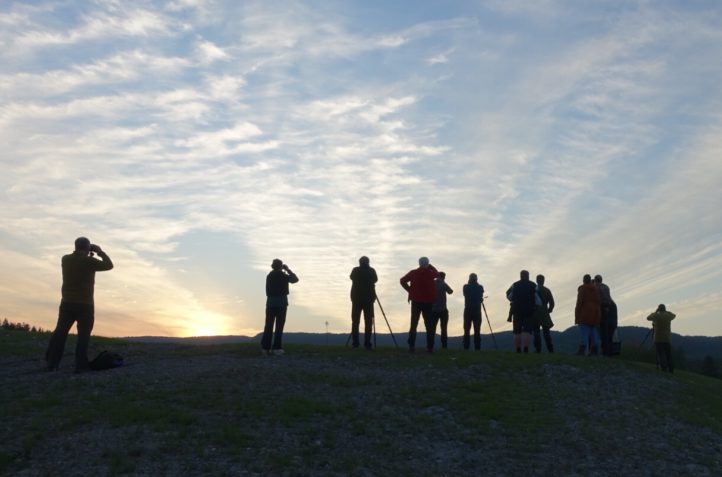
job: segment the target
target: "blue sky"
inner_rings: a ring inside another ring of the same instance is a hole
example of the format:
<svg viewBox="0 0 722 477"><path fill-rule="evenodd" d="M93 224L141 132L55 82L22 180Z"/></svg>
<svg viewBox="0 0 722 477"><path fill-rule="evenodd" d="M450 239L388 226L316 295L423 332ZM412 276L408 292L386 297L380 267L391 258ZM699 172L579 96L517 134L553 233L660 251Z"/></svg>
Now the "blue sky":
<svg viewBox="0 0 722 477"><path fill-rule="evenodd" d="M572 325L576 289L584 273L602 274L618 304L622 325L647 325L645 317L661 302L678 314L675 332L721 336L722 204L722 6L717 2L586 1L324 2L172 0L167 1L3 2L0 6L0 186L0 297L2 317L53 328L59 299L61 255L70 252L74 238L85 234L108 251L117 268L96 278L96 333L115 336L147 334L176 335L257 333L263 327L264 279L273 258L283 258L302 279L292 290L287 330L346 332L349 328L349 271L366 254L379 274L378 292L394 331L408 327L408 304L398 281L424 255L445 272L455 293L449 301L452 334L461 333L462 286L471 271L478 274L488 293L487 307L495 330L507 329L505 291L523 269L544 274L559 304L553 316L559 330Z"/></svg>

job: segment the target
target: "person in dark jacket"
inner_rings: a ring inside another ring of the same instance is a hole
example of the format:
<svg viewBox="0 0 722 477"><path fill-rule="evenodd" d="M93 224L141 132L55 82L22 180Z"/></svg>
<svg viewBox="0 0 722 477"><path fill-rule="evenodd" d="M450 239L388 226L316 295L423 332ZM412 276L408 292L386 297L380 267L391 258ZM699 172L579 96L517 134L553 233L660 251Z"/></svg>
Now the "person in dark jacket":
<svg viewBox="0 0 722 477"><path fill-rule="evenodd" d="M536 301L536 287L535 283L530 281L528 271L522 270L520 273L520 280L514 283L507 291L507 297L511 303L511 311L513 322L514 343L517 352L521 353L523 348L524 353L528 353L528 349L531 341L531 334L533 330L534 316Z"/></svg>
<svg viewBox="0 0 722 477"><path fill-rule="evenodd" d="M442 349L447 349L448 341L448 326L449 314L447 306L447 294L453 294L453 290L451 288L445 281L446 274L443 272L439 272L435 281L436 287L436 300L432 307L432 325L435 335L436 324L439 323L440 327L440 337Z"/></svg>
<svg viewBox="0 0 722 477"><path fill-rule="evenodd" d="M598 329L600 321L601 309L599 292L592 280L590 275L586 274L583 278L583 284L578 287L578 294L575 309L575 323L579 325L580 333L580 343L577 355L585 355L587 346L590 346L590 355L598 355L598 346L599 342Z"/></svg>
<svg viewBox="0 0 722 477"><path fill-rule="evenodd" d="M594 280L595 284L599 292L600 298L600 335L602 356L612 356L612 344L614 333L617 327L618 320L617 313L617 306L612 298L609 287L604 283L601 275L595 275Z"/></svg>
<svg viewBox="0 0 722 477"><path fill-rule="evenodd" d="M84 237L80 237L75 240L75 249L73 253L63 256L61 262L63 281L61 291L62 297L59 309L58 321L50 340L46 354L47 370L52 371L57 370L63 354L64 348L68 334L73 324L77 322L77 330L78 334L75 353L75 372L83 372L89 370L87 353L91 333L94 325L94 293L95 273L99 271L107 271L113 269L113 264L109 256L97 245L91 244L90 240ZM100 260L93 257L94 252L99 256Z"/></svg>
<svg viewBox="0 0 722 477"><path fill-rule="evenodd" d="M263 354L267 355L272 354L280 355L284 354L282 343L283 328L285 324L288 304L289 284L296 283L300 280L290 269L290 268L279 259L274 259L271 266L273 270L267 275L266 282L266 296L267 296L265 325L261 344ZM275 335L274 332L274 323L275 325Z"/></svg>
<svg viewBox="0 0 722 477"><path fill-rule="evenodd" d="M463 346L464 350L468 350L470 346L470 331L472 324L474 329L474 349L479 352L481 345L481 336L480 331L482 318L481 309L484 293L484 289L482 285L478 283L478 277L474 272L469 275L468 283L463 286L463 293L465 301L463 329L464 329L463 342Z"/></svg>
<svg viewBox="0 0 722 477"><path fill-rule="evenodd" d="M534 329L534 345L536 353L541 353L542 346L540 328L542 329L545 343L548 352L553 353L554 349L550 331L554 324L551 319L551 314L555 305L552 293L548 288L544 286L545 277L539 273L536 278L537 285L536 292L541 304L536 307Z"/></svg>
<svg viewBox="0 0 722 477"><path fill-rule="evenodd" d="M433 352L434 342L434 334L430 333L432 322L432 307L436 299L436 290L435 279L438 274L437 270L430 264L428 257L421 257L419 260L419 268L410 271L400 279L400 284L408 293L408 300L411 304L411 310L410 327L408 337L409 352L414 352L418 322L421 315L423 317L426 328L427 340L427 352Z"/></svg>
<svg viewBox="0 0 722 477"><path fill-rule="evenodd" d="M359 327L361 314L363 311L364 319L364 347L369 351L372 347L371 339L374 316L374 303L376 298L375 289L375 284L378 280L376 272L370 265L369 257L363 256L359 260L359 266L353 268L350 277L352 284L350 295L352 303L351 317L352 319L352 332L353 348L359 348Z"/></svg>

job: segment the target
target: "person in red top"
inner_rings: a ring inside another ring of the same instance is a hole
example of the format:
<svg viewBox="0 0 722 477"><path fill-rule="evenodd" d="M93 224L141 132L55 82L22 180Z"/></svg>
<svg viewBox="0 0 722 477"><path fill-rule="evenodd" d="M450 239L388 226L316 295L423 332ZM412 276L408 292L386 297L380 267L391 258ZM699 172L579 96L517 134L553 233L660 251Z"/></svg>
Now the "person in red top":
<svg viewBox="0 0 722 477"><path fill-rule="evenodd" d="M435 279L438 274L437 270L429 263L428 257L421 257L419 260L419 268L410 271L400 279L400 284L408 293L408 300L411 304L411 312L410 327L408 337L409 352L414 352L416 339L417 327L420 315L422 315L426 327L427 343L427 352L433 352L434 342L434 333L431 329L432 321L432 309L433 305L436 300L436 288Z"/></svg>

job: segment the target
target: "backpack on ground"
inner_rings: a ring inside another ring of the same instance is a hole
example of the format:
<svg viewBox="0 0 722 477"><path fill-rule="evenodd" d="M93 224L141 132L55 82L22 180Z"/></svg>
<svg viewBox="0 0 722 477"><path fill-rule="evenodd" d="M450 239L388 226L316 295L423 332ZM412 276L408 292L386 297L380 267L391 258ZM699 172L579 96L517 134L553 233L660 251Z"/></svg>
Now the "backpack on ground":
<svg viewBox="0 0 722 477"><path fill-rule="evenodd" d="M101 351L98 356L89 363L90 370L105 370L114 368L122 366L124 362L123 358L118 354L113 352L105 351Z"/></svg>

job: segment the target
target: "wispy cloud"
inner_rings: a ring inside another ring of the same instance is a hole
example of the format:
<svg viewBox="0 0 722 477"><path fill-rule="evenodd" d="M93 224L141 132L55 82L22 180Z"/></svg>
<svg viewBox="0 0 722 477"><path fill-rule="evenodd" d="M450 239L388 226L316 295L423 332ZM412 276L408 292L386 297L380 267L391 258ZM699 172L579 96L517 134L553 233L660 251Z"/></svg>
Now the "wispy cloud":
<svg viewBox="0 0 722 477"><path fill-rule="evenodd" d="M335 331L347 328L349 273L359 255L369 255L380 276L379 292L395 331L407 327L407 304L397 280L424 254L445 270L457 292L451 299L452 317L461 316L461 285L471 271L479 273L490 297L487 303L495 329L506 327L504 291L522 268L544 273L559 302L555 320L562 329L570 324L575 290L583 273L603 273L628 323L642 324L644 310L664 300L679 307L689 330L701 330L709 315L703 300L715 300L722 258L719 213L720 97L719 68L707 60L721 52L712 19L720 13L616 5L587 11L573 4L549 2L543 14L522 5L484 3L453 14L412 12L372 25L353 20L373 7L356 3L334 7L299 3L226 3L174 1L159 7L112 2L73 12L60 3L30 9L16 3L0 12L0 24L19 25L1 34L0 115L2 211L0 293L10 313L24 314L22 301L34 301L33 314L51 326L59 283L58 261L76 235L87 234L110 251L118 267L99 277L98 297L108 320L99 319L99 331L114 334L258 331L262 323L263 278L273 257L286 259L302 278L292 291L293 316L288 329L321 330L327 320ZM233 267L206 264L213 252L235 262ZM224 238L218 246L194 242L210 235Z"/></svg>

